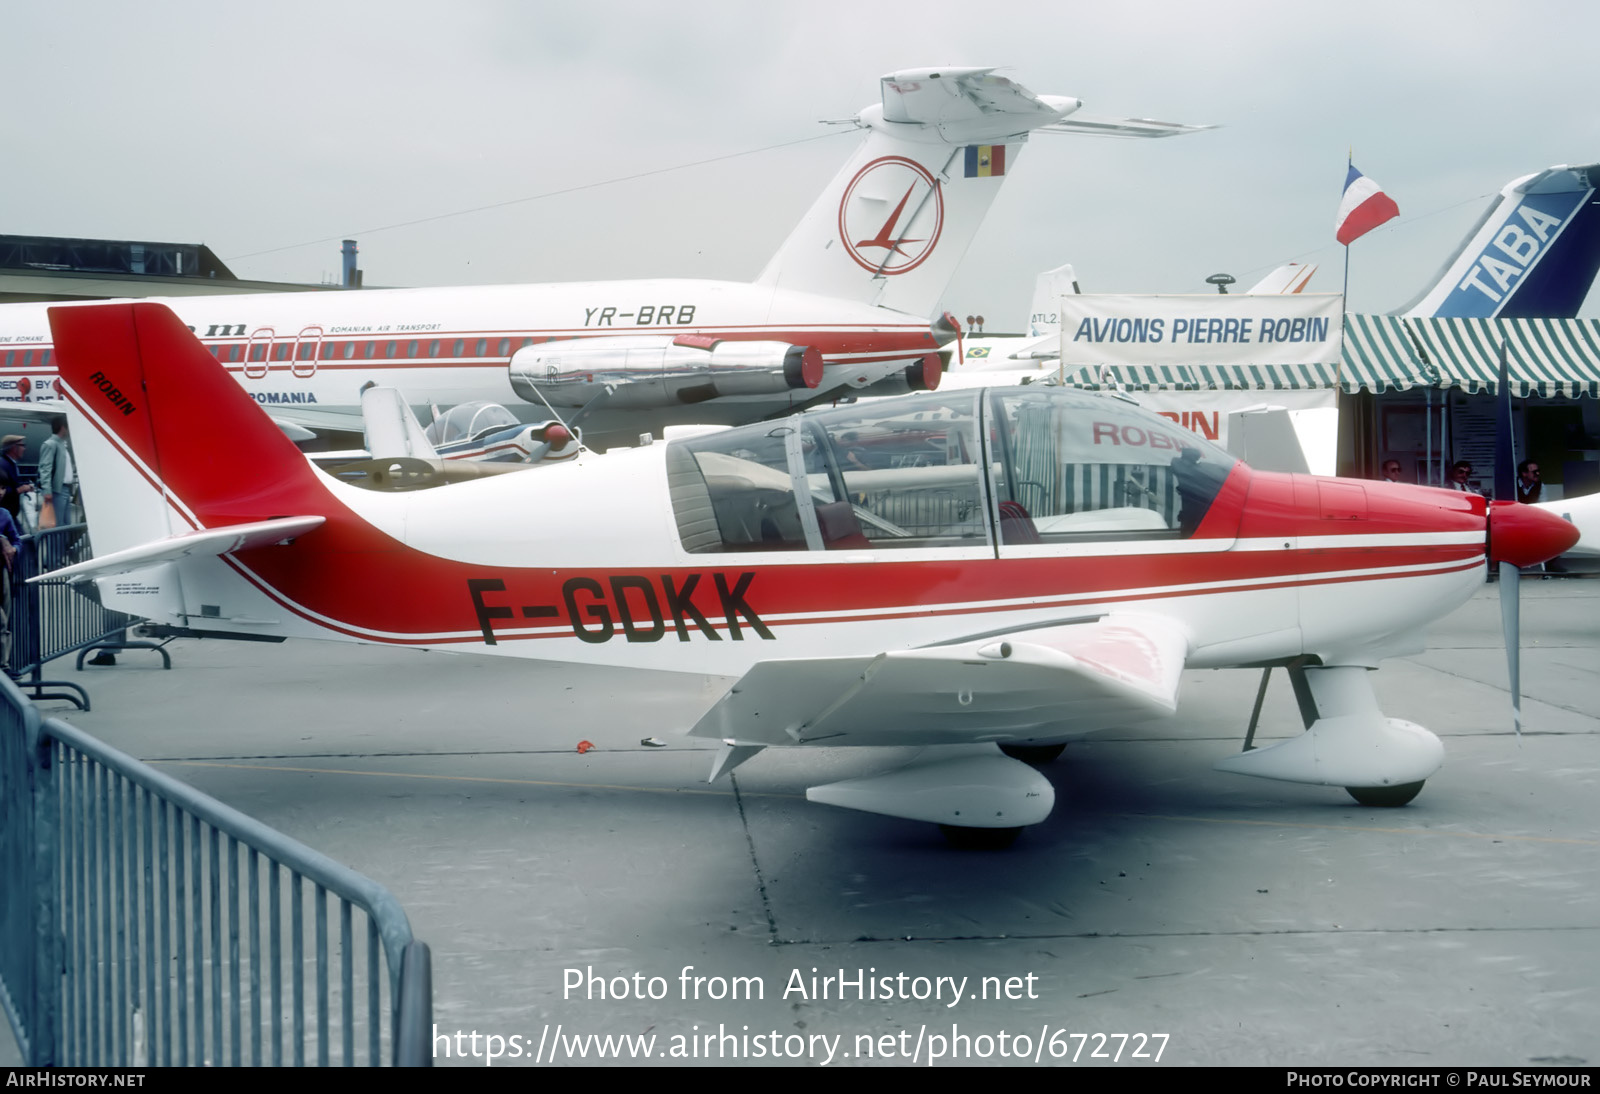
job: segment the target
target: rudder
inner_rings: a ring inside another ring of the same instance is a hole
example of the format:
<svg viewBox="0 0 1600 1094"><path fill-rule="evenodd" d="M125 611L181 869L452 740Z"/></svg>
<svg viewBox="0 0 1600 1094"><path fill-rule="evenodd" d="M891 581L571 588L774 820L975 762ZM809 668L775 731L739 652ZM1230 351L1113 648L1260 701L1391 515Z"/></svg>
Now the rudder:
<svg viewBox="0 0 1600 1094"><path fill-rule="evenodd" d="M99 553L111 552L202 527L210 528L323 510L328 496L304 457L168 308L151 302L51 308L50 314L63 396L80 417L74 443Z"/></svg>

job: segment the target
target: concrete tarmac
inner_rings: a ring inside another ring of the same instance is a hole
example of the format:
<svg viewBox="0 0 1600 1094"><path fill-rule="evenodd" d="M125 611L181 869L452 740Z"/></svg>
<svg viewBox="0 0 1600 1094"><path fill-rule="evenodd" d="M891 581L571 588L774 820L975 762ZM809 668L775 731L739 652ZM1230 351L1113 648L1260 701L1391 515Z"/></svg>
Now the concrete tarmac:
<svg viewBox="0 0 1600 1094"><path fill-rule="evenodd" d="M1047 770L1059 797L1053 816L1003 852L951 851L934 827L806 803L805 786L893 765L880 750L767 751L714 787L704 783L713 752L680 736L727 681L328 644L175 643L170 673L150 653L123 653L116 668L53 671L90 688L92 713L49 702L43 708L367 874L394 892L433 951L437 1063L479 1065L469 1034L519 1036L527 1054L554 1033L654 1035L649 1055L695 1049L691 1062L894 1063L926 1063L940 1036L958 1063L1013 1063L1026 1037L1028 1062L1133 1063L1270 1065L1595 1065L1600 1050L1600 580L1523 581L1525 737L1513 740L1494 585L1435 628L1427 653L1388 662L1374 680L1385 713L1426 725L1446 740L1447 763L1414 803L1397 811L1359 807L1339 789L1294 786L1214 772L1210 762L1239 749L1260 673L1187 672L1177 719L1076 742ZM661 977L665 999L591 999L563 989L569 975ZM1268 692L1261 738L1289 737L1301 728L1285 675L1278 672ZM861 998L821 979L862 975L895 998ZM703 998L736 977L761 999Z"/></svg>

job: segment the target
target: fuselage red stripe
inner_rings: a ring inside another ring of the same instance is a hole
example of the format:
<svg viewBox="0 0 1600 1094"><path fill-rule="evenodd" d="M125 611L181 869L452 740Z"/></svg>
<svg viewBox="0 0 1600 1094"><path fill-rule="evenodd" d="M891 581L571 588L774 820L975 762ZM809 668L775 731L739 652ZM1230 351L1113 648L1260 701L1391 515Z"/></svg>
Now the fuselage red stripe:
<svg viewBox="0 0 1600 1094"><path fill-rule="evenodd" d="M1356 573L1329 572L1325 565L1316 569L1326 575L1284 580L1261 579L1162 589L1132 588L1109 590L1086 596L1044 596L1024 602L963 604L959 606L892 605L848 615L834 615L812 606L812 618L786 618L780 610L762 616L772 629L817 624L876 622L917 617L945 617L980 614L999 614L1085 607L1129 601L1143 601L1269 590L1301 589L1361 582L1427 577L1467 571L1484 565L1482 548L1435 550L1453 556L1451 561L1398 574L1389 568ZM482 644L481 635L456 632L404 635L375 633L293 601L230 556L223 559L248 581L284 609L317 626L360 639L398 645ZM512 631L496 632L497 641L574 637L576 633L571 627L534 633ZM709 620L712 630L728 631L728 623Z"/></svg>

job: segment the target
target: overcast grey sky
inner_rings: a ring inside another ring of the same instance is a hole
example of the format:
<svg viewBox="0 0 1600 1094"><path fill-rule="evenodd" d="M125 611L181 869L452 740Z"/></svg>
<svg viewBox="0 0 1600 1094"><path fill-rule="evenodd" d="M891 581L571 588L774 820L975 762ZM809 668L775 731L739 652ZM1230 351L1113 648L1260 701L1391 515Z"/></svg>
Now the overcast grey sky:
<svg viewBox="0 0 1600 1094"><path fill-rule="evenodd" d="M1600 161L1600 121L1590 91L1600 5L1544 2L1003 2L776 0L768 3L422 2L0 2L8 90L0 120L0 232L206 242L242 277L313 282L336 275L339 237L358 237L368 284L418 285L674 276L751 279L860 139L851 133L607 186L593 184L828 133L818 119L846 117L877 98L877 77L894 69L944 64L994 65L1035 92L1079 96L1087 113L1219 124L1221 130L1157 142L1037 135L1025 150L945 298L956 314L985 313L991 330L1020 328L1036 271L1071 261L1087 291L1205 292L1204 276L1226 270L1247 283L1285 260L1320 262L1311 290L1339 291L1342 255L1331 224L1352 145L1356 164L1399 202L1403 217L1353 245L1350 302L1353 310L1386 311L1405 303L1433 273L1504 182L1550 164ZM503 202L516 204L382 231L382 227Z"/></svg>

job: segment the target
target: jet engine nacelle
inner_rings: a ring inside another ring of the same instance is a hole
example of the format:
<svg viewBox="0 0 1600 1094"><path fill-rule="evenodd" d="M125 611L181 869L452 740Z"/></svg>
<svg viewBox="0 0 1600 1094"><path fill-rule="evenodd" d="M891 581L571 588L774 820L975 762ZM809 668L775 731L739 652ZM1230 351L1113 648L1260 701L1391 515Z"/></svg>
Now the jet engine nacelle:
<svg viewBox="0 0 1600 1094"><path fill-rule="evenodd" d="M823 376L823 359L818 349L774 341L733 341L695 335L677 336L626 336L555 340L517 350L509 362L509 381L518 395L528 402L580 408L609 386L613 390L607 404L612 409L647 409L697 403L723 396L780 394L788 390L817 388Z"/></svg>
<svg viewBox="0 0 1600 1094"><path fill-rule="evenodd" d="M949 351L937 353L929 353L903 369L850 394L859 397L896 396L915 392L937 390L944 371L948 366Z"/></svg>

